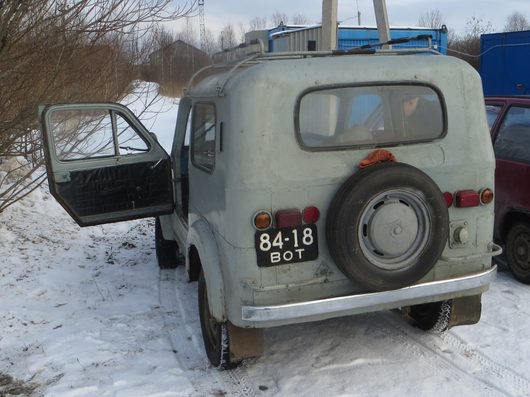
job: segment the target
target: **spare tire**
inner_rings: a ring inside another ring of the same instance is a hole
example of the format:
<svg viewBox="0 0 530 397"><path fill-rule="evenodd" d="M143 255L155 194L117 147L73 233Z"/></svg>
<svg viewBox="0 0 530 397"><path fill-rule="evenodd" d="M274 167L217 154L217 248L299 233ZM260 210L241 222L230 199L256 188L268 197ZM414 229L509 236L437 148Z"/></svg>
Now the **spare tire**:
<svg viewBox="0 0 530 397"><path fill-rule="evenodd" d="M329 252L339 269L349 278L370 290L380 291L400 288L414 284L426 274L438 261L447 242L448 230L448 210L442 192L431 178L415 167L406 164L393 162L374 165L360 170L348 179L337 192L332 200L327 213L326 228L326 235Z"/></svg>

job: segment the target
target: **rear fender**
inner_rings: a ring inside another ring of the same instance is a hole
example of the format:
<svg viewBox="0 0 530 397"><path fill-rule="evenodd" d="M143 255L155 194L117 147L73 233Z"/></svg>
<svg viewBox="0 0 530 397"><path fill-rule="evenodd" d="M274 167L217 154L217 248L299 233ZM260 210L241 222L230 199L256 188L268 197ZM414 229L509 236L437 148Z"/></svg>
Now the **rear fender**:
<svg viewBox="0 0 530 397"><path fill-rule="evenodd" d="M190 226L188 236L188 240L186 254L186 267L188 272L190 268L189 253L190 247L194 246L197 250L200 258L201 266L201 271L203 272L207 286L208 301L211 315L219 322L224 322L227 320L225 303L224 280L221 269L220 257L215 237L207 222L203 219L199 219Z"/></svg>

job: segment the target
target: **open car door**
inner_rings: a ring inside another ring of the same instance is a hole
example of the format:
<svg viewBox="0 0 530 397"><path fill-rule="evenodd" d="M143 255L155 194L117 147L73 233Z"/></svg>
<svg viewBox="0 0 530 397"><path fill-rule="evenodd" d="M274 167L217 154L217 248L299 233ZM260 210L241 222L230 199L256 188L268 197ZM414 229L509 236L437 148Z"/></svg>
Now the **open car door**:
<svg viewBox="0 0 530 397"><path fill-rule="evenodd" d="M170 157L130 110L120 104L100 103L91 104L69 104L51 105L41 108L41 117L47 170L50 192L80 226L87 226L135 219L171 213L173 209L173 194Z"/></svg>

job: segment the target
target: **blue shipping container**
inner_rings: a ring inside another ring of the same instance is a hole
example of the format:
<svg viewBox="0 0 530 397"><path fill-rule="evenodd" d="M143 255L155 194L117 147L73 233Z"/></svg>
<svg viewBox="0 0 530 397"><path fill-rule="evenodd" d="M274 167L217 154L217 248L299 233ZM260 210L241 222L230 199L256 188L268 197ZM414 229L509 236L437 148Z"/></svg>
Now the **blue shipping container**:
<svg viewBox="0 0 530 397"><path fill-rule="evenodd" d="M362 46L368 44L375 44L380 42L379 35L377 28L359 27L339 27L338 32L338 49L347 49ZM417 28L390 28L390 35L392 40L404 38L415 37L419 35L431 35L432 48L445 55L447 54L447 32L446 28L439 29ZM392 46L395 48L428 48L428 41L424 40L412 40L406 43L399 44Z"/></svg>
<svg viewBox="0 0 530 397"><path fill-rule="evenodd" d="M530 31L522 31L518 32L513 32L486 34L481 36L480 74L482 78L484 93L487 96L500 95L530 95L530 71L528 65L530 65Z"/></svg>
<svg viewBox="0 0 530 397"><path fill-rule="evenodd" d="M267 49L269 52L298 51L310 51L318 48L318 44L314 42L311 49L310 44L304 41L317 41L320 36L321 25L306 26L280 25L278 27L267 30L268 34L268 45ZM346 26L338 26L338 43L337 48L344 50L370 44L376 44L380 42L378 30L374 27ZM440 29L418 28L390 28L390 33L391 39L397 39L413 37L421 35L431 36L431 48L436 50L445 55L447 54L447 30L445 26ZM395 48L428 48L429 44L428 40L411 40L410 42L398 44L393 46ZM293 36L293 43L288 44L284 39L288 36Z"/></svg>

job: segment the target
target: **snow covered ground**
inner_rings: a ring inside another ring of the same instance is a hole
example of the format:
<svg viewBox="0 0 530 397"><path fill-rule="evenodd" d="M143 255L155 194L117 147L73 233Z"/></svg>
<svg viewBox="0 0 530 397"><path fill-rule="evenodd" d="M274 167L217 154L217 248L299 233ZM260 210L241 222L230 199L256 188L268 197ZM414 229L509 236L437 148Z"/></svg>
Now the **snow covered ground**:
<svg viewBox="0 0 530 397"><path fill-rule="evenodd" d="M183 268L159 271L154 252L153 219L80 229L43 187L0 215L0 396L16 395L61 397L208 396L530 396L530 287L517 283L508 272L500 272L490 291L483 296L483 318L478 325L457 327L442 335L427 334L413 328L394 312L375 313L265 330L265 355L247 362L236 370L221 372L209 367L203 349L197 310L196 283L186 283ZM168 119L149 128L158 134L161 142L171 142L177 102L163 99L159 106L166 106Z"/></svg>

